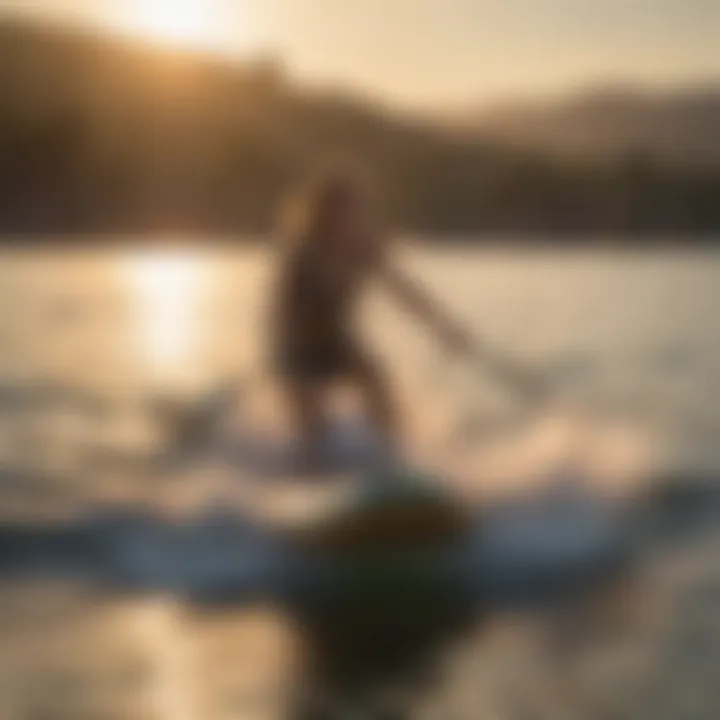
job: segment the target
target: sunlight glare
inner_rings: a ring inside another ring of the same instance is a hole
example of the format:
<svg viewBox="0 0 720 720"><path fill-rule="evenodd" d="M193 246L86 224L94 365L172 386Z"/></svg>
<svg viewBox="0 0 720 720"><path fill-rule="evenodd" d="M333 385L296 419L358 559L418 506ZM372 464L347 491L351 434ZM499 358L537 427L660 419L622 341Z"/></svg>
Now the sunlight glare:
<svg viewBox="0 0 720 720"><path fill-rule="evenodd" d="M206 0L135 0L128 9L125 18L121 21L129 30L143 34L152 39L184 44L211 45L215 43L221 22L211 4Z"/></svg>
<svg viewBox="0 0 720 720"><path fill-rule="evenodd" d="M198 344L198 327L196 323L203 282L203 265L194 255L176 254L152 254L133 258L129 265L130 289L138 309L139 344L149 371L161 373L165 378L169 374L178 374L191 368L194 358L193 348Z"/></svg>

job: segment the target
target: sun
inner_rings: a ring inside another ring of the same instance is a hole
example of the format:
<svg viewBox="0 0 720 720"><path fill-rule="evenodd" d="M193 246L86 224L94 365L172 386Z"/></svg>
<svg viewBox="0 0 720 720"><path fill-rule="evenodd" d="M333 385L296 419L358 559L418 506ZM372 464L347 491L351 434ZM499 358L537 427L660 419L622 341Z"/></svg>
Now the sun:
<svg viewBox="0 0 720 720"><path fill-rule="evenodd" d="M212 46L216 43L220 22L210 1L206 0L134 0L127 10L127 14L123 23L127 29L155 40L186 45Z"/></svg>
<svg viewBox="0 0 720 720"><path fill-rule="evenodd" d="M160 38L165 38L169 40L190 41L201 39L207 30L208 18L200 0L152 0L147 5L145 22L149 32Z"/></svg>

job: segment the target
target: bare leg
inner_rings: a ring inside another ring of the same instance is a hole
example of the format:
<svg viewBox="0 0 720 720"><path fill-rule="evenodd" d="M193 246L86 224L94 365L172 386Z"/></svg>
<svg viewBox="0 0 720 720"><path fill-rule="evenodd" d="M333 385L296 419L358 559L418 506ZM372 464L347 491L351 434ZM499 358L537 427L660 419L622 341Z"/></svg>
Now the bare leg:
<svg viewBox="0 0 720 720"><path fill-rule="evenodd" d="M352 363L352 375L351 379L357 386L362 395L374 427L380 431L389 444L391 452L395 452L400 449L401 439L401 430L393 396L387 377L377 362L363 354L357 354Z"/></svg>
<svg viewBox="0 0 720 720"><path fill-rule="evenodd" d="M300 440L300 463L311 467L319 455L325 427L325 417L323 405L323 388L318 384L299 380L287 384L286 393L293 423Z"/></svg>

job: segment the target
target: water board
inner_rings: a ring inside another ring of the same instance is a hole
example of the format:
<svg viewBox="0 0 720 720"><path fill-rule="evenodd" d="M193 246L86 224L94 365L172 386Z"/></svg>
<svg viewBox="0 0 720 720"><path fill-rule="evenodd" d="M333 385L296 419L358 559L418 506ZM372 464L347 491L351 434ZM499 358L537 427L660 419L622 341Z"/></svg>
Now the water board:
<svg viewBox="0 0 720 720"><path fill-rule="evenodd" d="M281 484L283 493L306 497L319 488L328 500L318 502L298 520L289 522L295 540L315 550L346 552L365 550L385 551L437 543L458 531L466 522L465 514L448 481L417 468L405 459L391 453L386 443L359 416L338 417L328 428L320 463L310 471L298 461L298 445L294 438L268 432L253 432L250 422L235 436L234 447L236 460L243 470L262 483Z"/></svg>

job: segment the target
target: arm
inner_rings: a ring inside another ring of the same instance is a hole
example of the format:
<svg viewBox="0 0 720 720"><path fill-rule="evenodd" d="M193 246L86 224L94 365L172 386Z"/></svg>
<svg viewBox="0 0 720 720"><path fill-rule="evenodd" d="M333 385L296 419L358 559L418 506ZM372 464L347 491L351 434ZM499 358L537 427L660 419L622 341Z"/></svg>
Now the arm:
<svg viewBox="0 0 720 720"><path fill-rule="evenodd" d="M434 330L448 348L456 354L465 356L486 367L494 375L526 396L536 398L545 394L545 389L539 378L535 376L509 358L501 356L485 345L477 338L467 333L442 310L434 300L429 297L419 285L392 266L388 265L383 268L381 276L386 287L397 300Z"/></svg>
<svg viewBox="0 0 720 720"><path fill-rule="evenodd" d="M382 268L381 278L384 285L395 299L434 331L451 350L460 354L473 354L474 342L424 290L417 283L389 263Z"/></svg>

